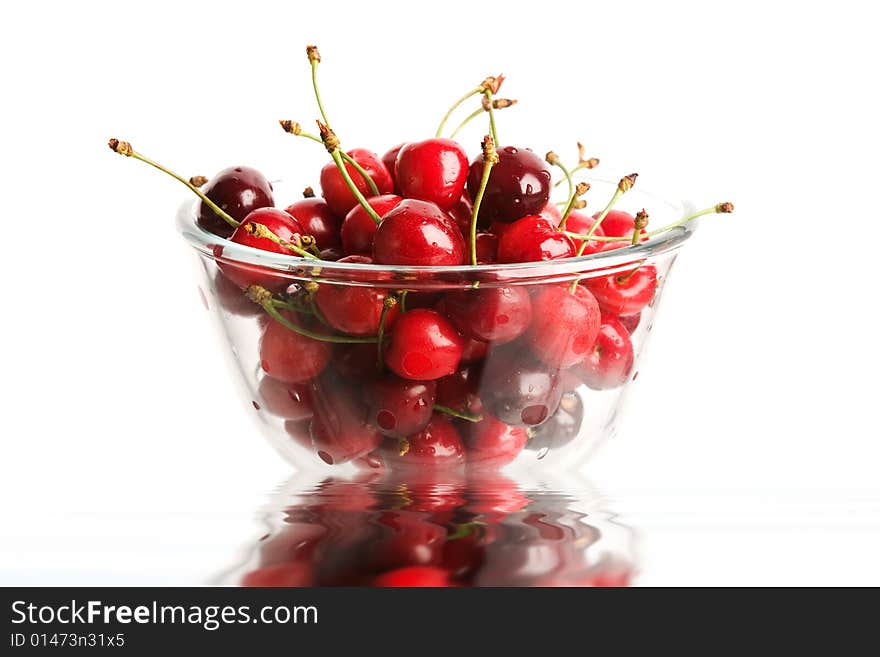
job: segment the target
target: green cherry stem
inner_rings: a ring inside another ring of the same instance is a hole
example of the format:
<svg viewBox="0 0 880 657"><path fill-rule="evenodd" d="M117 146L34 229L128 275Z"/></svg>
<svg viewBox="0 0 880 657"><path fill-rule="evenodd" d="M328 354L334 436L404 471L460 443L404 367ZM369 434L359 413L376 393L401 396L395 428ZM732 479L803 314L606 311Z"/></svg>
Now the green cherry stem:
<svg viewBox="0 0 880 657"><path fill-rule="evenodd" d="M379 321L379 325L377 333L377 368L379 372L384 371L384 345L383 345L385 330L385 325L388 313L398 302L397 298L393 295L389 293L384 299Z"/></svg>
<svg viewBox="0 0 880 657"><path fill-rule="evenodd" d="M569 200L574 196L575 188L572 176L573 171L568 169L562 162L558 155L555 152L551 151L546 154L546 161L552 165L556 166L561 169L565 177L557 182L556 185L561 184L564 180L568 182ZM564 228L564 224L560 224L560 228Z"/></svg>
<svg viewBox="0 0 880 657"><path fill-rule="evenodd" d="M321 259L301 247L303 246L288 241L281 238L264 225L253 221L248 221L244 228L247 233L258 238L267 239L284 248L292 251L304 258L315 260ZM305 244L309 245L314 244L313 238L309 236L300 236L301 244Z"/></svg>
<svg viewBox="0 0 880 657"><path fill-rule="evenodd" d="M465 126L472 120L484 112L482 107L475 110L469 115L464 119L463 119L450 136L453 140Z"/></svg>
<svg viewBox="0 0 880 657"><path fill-rule="evenodd" d="M113 138L111 138L108 143L110 149L117 153L125 156L134 158L151 166L174 178L186 186L196 195L221 218L234 228L238 227L240 223L224 211L202 192L198 187L188 180L134 150L130 143Z"/></svg>
<svg viewBox="0 0 880 657"><path fill-rule="evenodd" d="M638 175L634 173L623 177L619 182L614 194L591 227L582 243L578 249L577 256L581 256L585 250L589 241L621 196L633 186Z"/></svg>
<svg viewBox="0 0 880 657"><path fill-rule="evenodd" d="M327 125L319 120L317 122L322 142L334 161L344 181L360 204L377 225L381 222L381 218L378 214L369 204L363 195L352 180L344 164L339 146L339 140L331 128Z"/></svg>
<svg viewBox="0 0 880 657"><path fill-rule="evenodd" d="M475 266L478 264L476 244L477 232L477 224L480 209L492 168L499 160L493 139L490 135L486 135L483 140L482 145L484 165L484 169L482 173L480 187L474 201L473 211L470 228L470 242L471 264Z"/></svg>
<svg viewBox="0 0 880 657"><path fill-rule="evenodd" d="M472 422L482 422L483 416L463 411L459 411L442 405L434 404L433 408L434 410L454 417Z"/></svg>
<svg viewBox="0 0 880 657"><path fill-rule="evenodd" d="M250 300L259 305L275 320L290 330L306 337L319 341L343 344L372 344L377 342L378 338L374 337L359 338L355 337L319 334L297 325L285 318L278 310L270 292L261 286L252 285L246 289L246 294Z"/></svg>
<svg viewBox="0 0 880 657"><path fill-rule="evenodd" d="M590 185L585 182L578 182L568 201L562 214L562 218L558 227L561 231L565 229L565 225L570 214L578 202L578 198L590 190ZM579 207L585 207L586 203L585 201L581 201Z"/></svg>
<svg viewBox="0 0 880 657"><path fill-rule="evenodd" d="M318 65L321 61L321 57L317 46L313 45L307 45L306 51L311 67L311 76L314 93L319 110L324 123L330 125L329 121L322 102L317 81L317 73Z"/></svg>
<svg viewBox="0 0 880 657"><path fill-rule="evenodd" d="M492 92L489 88L484 93L484 98L483 107L489 113L490 133L496 145L499 143L497 133L494 111L494 105Z"/></svg>
<svg viewBox="0 0 880 657"><path fill-rule="evenodd" d="M452 114L460 105L472 97L483 92L483 84L471 90L457 100L449 109L443 117L435 133L435 137L441 137L445 125ZM456 129L456 134L463 126L463 124Z"/></svg>

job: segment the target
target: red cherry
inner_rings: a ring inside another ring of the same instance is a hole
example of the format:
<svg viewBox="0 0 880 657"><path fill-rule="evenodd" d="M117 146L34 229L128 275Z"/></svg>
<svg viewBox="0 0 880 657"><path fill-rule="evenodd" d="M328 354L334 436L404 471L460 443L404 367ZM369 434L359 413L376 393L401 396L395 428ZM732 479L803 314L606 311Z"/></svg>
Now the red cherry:
<svg viewBox="0 0 880 657"><path fill-rule="evenodd" d="M462 363L471 363L482 360L488 352L489 344L485 342L471 338L466 338L464 344L461 360Z"/></svg>
<svg viewBox="0 0 880 657"><path fill-rule="evenodd" d="M607 214L600 226L606 237L627 237L631 238L634 228L635 217L625 211L612 209ZM598 213L592 218L597 219L600 213ZM646 232L643 228L640 233L644 234ZM648 240L645 236L641 241ZM624 242L624 246L629 245Z"/></svg>
<svg viewBox="0 0 880 657"><path fill-rule="evenodd" d="M464 462L464 445L460 434L452 422L439 414L435 414L426 427L417 433L408 436L400 446L395 446L388 456L389 460L401 466L422 467L426 466L435 467L450 467L458 465Z"/></svg>
<svg viewBox="0 0 880 657"><path fill-rule="evenodd" d="M497 258L499 239L496 235L490 232L479 232L476 236L476 242L477 264L493 264L497 262Z"/></svg>
<svg viewBox="0 0 880 657"><path fill-rule="evenodd" d="M313 573L311 565L304 562L298 563L285 563L259 568L244 575L239 584L244 587L307 587L313 585Z"/></svg>
<svg viewBox="0 0 880 657"><path fill-rule="evenodd" d="M263 309L259 305L252 302L245 294L240 286L227 278L222 272L218 270L214 277L214 281L213 288L219 303L225 311L233 315L244 317L265 316Z"/></svg>
<svg viewBox="0 0 880 657"><path fill-rule="evenodd" d="M520 426L511 426L499 420L488 413L484 413L482 421L475 423L466 423L465 431L468 463L483 466L499 467L507 464L514 460L523 449L528 439L528 435L525 429Z"/></svg>
<svg viewBox="0 0 880 657"><path fill-rule="evenodd" d="M293 331L276 321L272 321L265 327L260 346L260 360L263 371L276 380L291 384L301 383L313 378L323 371L329 361L331 352L330 344L307 337ZM282 316L297 325L299 321L295 314L282 311Z"/></svg>
<svg viewBox="0 0 880 657"><path fill-rule="evenodd" d="M587 234L595 223L595 218L581 212L576 211L572 211L566 221L565 229L568 231L581 234ZM591 240L583 251L582 255L589 255L603 250L603 244L609 244ZM604 223L595 230L594 235L600 237L605 236L604 227ZM584 240L573 239L574 245L579 249Z"/></svg>
<svg viewBox="0 0 880 657"><path fill-rule="evenodd" d="M313 414L309 397L308 386L301 384L289 384L278 381L266 375L260 381L257 391L261 408L274 415L289 420L301 420L310 418Z"/></svg>
<svg viewBox="0 0 880 657"><path fill-rule="evenodd" d="M453 290L446 295L444 305L446 314L465 336L497 344L502 344L514 340L528 328L532 316L529 292L524 287L481 288L474 290Z"/></svg>
<svg viewBox="0 0 880 657"><path fill-rule="evenodd" d="M281 210L273 208L260 208L247 215L239 227L234 230L230 238L232 242L258 249L291 256L291 251L269 239L249 234L245 227L251 222L263 224L278 237L287 241L296 241L299 235L304 234L302 227L293 217ZM239 263L226 262L218 261L218 267L228 279L243 289L255 284L274 292L283 290L292 282L283 276L264 267ZM222 258L223 246L218 244L214 249L214 257Z"/></svg>
<svg viewBox="0 0 880 657"><path fill-rule="evenodd" d="M431 202L445 211L451 208L460 200L468 175L468 161L466 153L460 144L452 139L442 138L433 138L422 141L406 144L398 153L395 172L397 184L403 196Z"/></svg>
<svg viewBox="0 0 880 657"><path fill-rule="evenodd" d="M303 234L314 237L319 250L338 247L340 243L340 229L341 221L333 212L325 200L317 198L304 198L288 206L285 211L298 221L303 230Z"/></svg>
<svg viewBox="0 0 880 657"><path fill-rule="evenodd" d="M576 255L576 249L571 239L558 230L544 218L537 216L527 216L509 225L500 237L498 247L498 261L502 263L533 262L566 258Z"/></svg>
<svg viewBox="0 0 880 657"><path fill-rule="evenodd" d="M465 263L466 249L463 237L451 218L433 203L411 199L406 199L383 216L374 238L373 256L376 263L387 264L435 266L448 265L461 265Z"/></svg>
<svg viewBox="0 0 880 657"><path fill-rule="evenodd" d="M414 309L400 315L385 351L385 362L390 369L402 378L416 380L433 380L455 372L460 362L464 346L464 340L452 324L445 318L435 311L424 309Z"/></svg>
<svg viewBox="0 0 880 657"><path fill-rule="evenodd" d="M614 318L605 316L602 321L596 341L583 363L578 366L577 371L584 383L589 387L596 390L604 390L619 387L626 381L632 369L634 357L633 347L628 332L621 322Z"/></svg>
<svg viewBox="0 0 880 657"><path fill-rule="evenodd" d="M396 162L399 151L406 145L406 141L388 150L382 157L382 161L392 176L394 184L394 194L400 194L400 192L395 175Z"/></svg>
<svg viewBox="0 0 880 657"><path fill-rule="evenodd" d="M547 220L552 226L559 226L562 219L562 213L558 207L552 202L548 202L537 214Z"/></svg>
<svg viewBox="0 0 880 657"><path fill-rule="evenodd" d="M519 342L490 351L485 363L480 389L481 400L491 413L505 423L518 426L538 426L553 416L559 406L563 391L559 372L523 353L524 347Z"/></svg>
<svg viewBox="0 0 880 657"><path fill-rule="evenodd" d="M423 430L431 418L436 397L437 384L433 381L415 381L389 376L376 381L368 385L365 396L369 403L370 408L369 421L376 426L383 435L396 438L402 438Z"/></svg>
<svg viewBox="0 0 880 657"><path fill-rule="evenodd" d="M314 299L321 313L330 325L338 331L355 336L376 336L379 327L387 291L382 288L341 284L324 283L319 285ZM386 330L392 326L398 314L398 306L392 306L386 313L384 326ZM338 261L342 263L351 262L366 264L373 262L370 258L363 256L348 256Z"/></svg>
<svg viewBox="0 0 880 657"><path fill-rule="evenodd" d="M366 343L364 344L337 344L332 354L331 363L336 372L348 379L354 381L377 376L377 345Z"/></svg>
<svg viewBox="0 0 880 657"><path fill-rule="evenodd" d="M335 163L330 162L323 167L320 174L320 182L323 195L333 212L342 218L359 202L348 187ZM374 182L380 194L388 194L392 192L394 186L390 172L374 152L364 149L353 149L347 154L364 169ZM345 162L346 170L360 192L365 196L371 193L368 183L351 164Z"/></svg>
<svg viewBox="0 0 880 657"><path fill-rule="evenodd" d="M377 587L447 587L451 586L448 573L440 568L428 566L410 566L393 570L378 576L372 580L372 586Z"/></svg>
<svg viewBox="0 0 880 657"><path fill-rule="evenodd" d="M630 315L638 313L652 301L657 287L657 272L655 266L645 265L633 271L613 274L583 281L599 303L603 313L614 316L621 315Z"/></svg>
<svg viewBox="0 0 880 657"><path fill-rule="evenodd" d="M311 385L311 394L314 411L310 429L314 447L320 459L330 465L342 463L364 456L378 447L382 441L382 435L366 421L366 408L359 400L354 389L335 376L327 376L313 381Z"/></svg>
<svg viewBox="0 0 880 657"><path fill-rule="evenodd" d="M633 334L640 324L641 318L641 312L630 315L622 315L617 318L627 331L630 335Z"/></svg>
<svg viewBox="0 0 880 657"><path fill-rule="evenodd" d="M471 365L444 377L437 381L437 390L436 403L456 410L472 412L479 406L478 393L481 371L479 365Z"/></svg>
<svg viewBox="0 0 880 657"><path fill-rule="evenodd" d="M481 224L487 225L493 221L511 222L540 211L548 201L551 190L551 173L546 162L529 150L508 146L497 150L499 160L492 168L482 201L479 220ZM483 171L483 156L479 155L471 165L467 181L467 188L471 198L475 198L480 188Z"/></svg>
<svg viewBox="0 0 880 657"><path fill-rule="evenodd" d="M598 303L590 292L577 285L575 293L570 293L566 286L553 285L542 287L535 295L533 301L533 320L527 336L527 340L532 350L543 362L554 368L568 368L582 361L593 346L599 330L601 315Z"/></svg>
<svg viewBox="0 0 880 657"><path fill-rule="evenodd" d="M448 214L452 217L464 237L470 234L470 227L472 220L472 213L473 209L470 201L465 195L460 198L452 207L447 210Z"/></svg>
<svg viewBox="0 0 880 657"><path fill-rule="evenodd" d="M343 251L346 255L372 255L374 237L378 227L373 219L359 203L346 215L341 227L341 239ZM367 202L381 217L400 204L403 198L392 193L380 196L367 198Z"/></svg>
<svg viewBox="0 0 880 657"><path fill-rule="evenodd" d="M234 219L240 222L255 209L274 206L274 202L271 183L257 170L246 166L237 166L224 169L208 181L202 189L206 196ZM206 230L214 234L227 238L232 234L234 228L201 201L199 202L197 223Z"/></svg>

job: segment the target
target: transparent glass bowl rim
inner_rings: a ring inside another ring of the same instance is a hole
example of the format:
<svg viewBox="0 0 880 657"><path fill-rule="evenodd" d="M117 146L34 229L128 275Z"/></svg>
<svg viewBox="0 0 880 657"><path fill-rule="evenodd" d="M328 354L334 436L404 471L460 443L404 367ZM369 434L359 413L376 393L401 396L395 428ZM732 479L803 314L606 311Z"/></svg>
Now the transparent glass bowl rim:
<svg viewBox="0 0 880 657"><path fill-rule="evenodd" d="M504 280L552 277L587 273L593 271L611 271L619 267L630 265L635 261L648 260L677 249L696 231L698 220L672 229L643 243L577 257L547 261L503 264L439 266L419 266L349 263L310 260L299 256L275 253L239 244L204 230L196 221L199 200L184 202L177 213L177 227L187 241L201 253L215 260L253 265L284 273L299 273L308 268L320 267L323 276L331 275L343 280L348 275L359 274L363 276L389 274L404 275L409 274L422 278L454 276L500 278ZM674 203L647 192L632 190L626 196L650 198L653 204L663 204L669 213L683 218L692 211L693 206L690 202ZM617 185L608 181L591 179L591 183Z"/></svg>

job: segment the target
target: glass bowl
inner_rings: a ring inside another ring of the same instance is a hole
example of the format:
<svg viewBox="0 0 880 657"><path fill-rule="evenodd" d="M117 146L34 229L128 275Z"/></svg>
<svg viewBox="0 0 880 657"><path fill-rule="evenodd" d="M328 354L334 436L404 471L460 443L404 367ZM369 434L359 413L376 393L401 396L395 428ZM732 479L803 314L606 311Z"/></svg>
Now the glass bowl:
<svg viewBox="0 0 880 657"><path fill-rule="evenodd" d="M298 468L320 468L338 474L360 468L405 470L575 468L583 464L598 444L614 433L625 394L639 373L639 363L677 251L696 230L694 221L645 242L581 257L535 263L472 266L416 267L315 261L241 246L205 231L196 224L197 203L187 203L178 212L178 227L197 255L200 295L220 330L247 411L280 454ZM347 336L329 327L315 296L346 297L353 308L377 295L401 299L386 315L384 336ZM633 213L646 207L654 227L669 224L694 211L690 204L674 204L633 188L615 206ZM274 292L274 306L286 322L274 319L229 278L252 279ZM578 304L572 305L571 289L602 307L601 327L578 321ZM610 198L617 183L591 181L593 198ZM418 347L419 330L428 331L433 350ZM408 331L418 336L415 341L402 338ZM283 197L284 187L277 184L276 195ZM395 339L395 327L404 326Z"/></svg>

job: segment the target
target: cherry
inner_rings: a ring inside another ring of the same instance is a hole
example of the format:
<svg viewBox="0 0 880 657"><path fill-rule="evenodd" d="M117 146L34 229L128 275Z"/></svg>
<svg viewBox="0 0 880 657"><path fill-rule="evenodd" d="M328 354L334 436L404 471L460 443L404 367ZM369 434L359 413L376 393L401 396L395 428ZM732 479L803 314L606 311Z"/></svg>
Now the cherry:
<svg viewBox="0 0 880 657"><path fill-rule="evenodd" d="M472 221L473 207L470 201L465 194L454 204L447 210L448 214L452 217L459 229L462 235L470 235L470 226Z"/></svg>
<svg viewBox="0 0 880 657"><path fill-rule="evenodd" d="M346 215L341 227L341 239L343 251L346 255L372 255L374 237L378 226L371 216L365 211L362 205L357 204ZM403 198L393 194L367 198L367 202L381 217L399 205Z"/></svg>
<svg viewBox="0 0 880 657"><path fill-rule="evenodd" d="M322 315L333 328L344 333L355 336L375 336L379 328L385 300L389 293L382 288L341 284L321 283L315 295L315 301ZM392 306L386 312L384 327L386 331L392 326L398 314L398 307ZM338 262L343 263L354 263L369 264L373 261L365 256L347 256Z"/></svg>
<svg viewBox="0 0 880 657"><path fill-rule="evenodd" d="M391 175L394 183L394 194L400 194L400 190L397 182L395 173L397 157L400 151L407 143L403 142L388 150L381 158L383 163Z"/></svg>
<svg viewBox="0 0 880 657"><path fill-rule="evenodd" d="M271 321L266 327L261 340L260 349L260 361L263 371L271 377L284 383L295 384L307 381L322 372L330 359L331 351L330 343L312 339L289 329L277 321ZM287 311L280 311L283 316L295 325L300 321L295 314Z"/></svg>
<svg viewBox="0 0 880 657"><path fill-rule="evenodd" d="M527 216L516 221L508 226L500 236L498 247L498 261L502 263L534 262L573 257L576 253L576 249L572 240L543 218L539 216Z"/></svg>
<svg viewBox="0 0 880 657"><path fill-rule="evenodd" d="M461 363L471 363L482 360L488 352L489 348L489 343L471 338L467 338L465 341L461 359Z"/></svg>
<svg viewBox="0 0 880 657"><path fill-rule="evenodd" d="M296 219L302 227L305 234L314 237L319 250L338 247L340 243L340 220L333 212L325 200L317 198L304 198L288 206L285 211Z"/></svg>
<svg viewBox="0 0 880 657"><path fill-rule="evenodd" d="M323 195L333 212L339 217L343 217L359 202L347 185L335 163L331 161L323 167L320 174L320 182ZM378 189L380 195L392 193L394 186L390 172L376 154L366 149L353 149L347 154L364 169L373 181ZM361 193L366 195L370 189L368 183L350 163L345 162L346 170L357 188Z"/></svg>
<svg viewBox="0 0 880 657"><path fill-rule="evenodd" d="M261 307L248 299L240 286L227 278L222 272L218 270L213 279L213 289L218 300L224 310L233 315L245 317L263 316L263 311Z"/></svg>
<svg viewBox="0 0 880 657"><path fill-rule="evenodd" d="M301 420L310 418L313 414L309 397L308 386L300 384L287 384L265 375L261 380L256 391L260 400L261 408L274 415L289 420Z"/></svg>
<svg viewBox="0 0 880 657"><path fill-rule="evenodd" d="M545 423L533 430L533 434L527 445L528 450L539 450L545 448L557 448L570 442L577 436L580 431L583 420L583 405L578 394L570 390L563 395L558 409Z"/></svg>
<svg viewBox="0 0 880 657"><path fill-rule="evenodd" d="M475 423L466 423L465 432L465 439L468 450L468 463L483 466L499 467L507 464L514 460L523 449L528 439L528 435L525 429L520 426L511 426L499 420L488 413L484 413L482 421Z"/></svg>
<svg viewBox="0 0 880 657"><path fill-rule="evenodd" d="M380 575L373 579L372 586L377 587L447 587L451 586L449 575L446 571L440 568L428 566L410 566L393 570Z"/></svg>
<svg viewBox="0 0 880 657"><path fill-rule="evenodd" d="M369 384L365 396L370 405L369 421L376 426L383 435L396 438L402 438L423 430L431 418L436 397L436 381L415 381L388 376Z"/></svg>
<svg viewBox="0 0 880 657"><path fill-rule="evenodd" d="M632 315L638 313L652 301L657 287L657 272L655 266L645 265L629 272L617 273L590 279L586 279L582 282L594 295L603 313L610 315Z"/></svg>
<svg viewBox="0 0 880 657"><path fill-rule="evenodd" d="M484 367L480 391L483 403L494 416L508 424L518 426L536 426L542 424L555 413L562 395L561 380L559 372L523 354L523 345L515 343L491 351Z"/></svg>
<svg viewBox="0 0 880 657"><path fill-rule="evenodd" d="M389 212L384 215L374 237L373 256L376 263L387 264L436 266L447 265L463 265L466 259L466 249L463 237L451 218L433 203L412 199L406 199Z"/></svg>
<svg viewBox="0 0 880 657"><path fill-rule="evenodd" d="M512 222L525 216L534 214L540 211L548 201L551 190L551 174L548 164L530 150L508 146L497 149L499 160L493 167L483 198L479 220L482 225L487 225L493 221ZM484 163L482 154L471 163L467 181L467 188L471 198L475 198L481 184Z"/></svg>
<svg viewBox="0 0 880 657"><path fill-rule="evenodd" d="M589 387L596 390L604 390L618 387L626 381L632 369L634 357L633 347L627 330L618 319L607 316L602 319L597 339L585 360L577 369L582 380Z"/></svg>
<svg viewBox="0 0 880 657"><path fill-rule="evenodd" d="M612 237L632 237L635 219L631 214L621 210L612 209L607 213L600 226L605 236ZM576 232L587 232L569 227L567 223L567 229ZM597 219L599 216L599 212L592 218ZM642 233L646 233L643 228Z"/></svg>
<svg viewBox="0 0 880 657"><path fill-rule="evenodd" d="M497 257L499 240L498 236L490 232L477 232L476 240L477 264L493 264L497 262Z"/></svg>
<svg viewBox="0 0 880 657"><path fill-rule="evenodd" d="M640 324L641 320L641 312L629 315L622 315L617 318L630 335L633 334Z"/></svg>
<svg viewBox="0 0 880 657"><path fill-rule="evenodd" d="M554 203L548 202L537 214L545 219L554 226L559 226L562 219L562 213Z"/></svg>
<svg viewBox="0 0 880 657"><path fill-rule="evenodd" d="M402 511L383 511L375 520L375 524L384 532L373 544L368 561L372 567L382 569L409 566L434 564L439 561L447 532L445 528L431 521L429 514L406 510Z"/></svg>
<svg viewBox="0 0 880 657"><path fill-rule="evenodd" d="M591 217L585 213L577 211L572 211L569 215L566 221L565 229L570 232L582 234L587 234L595 223L595 217ZM591 240L584 249L581 255L589 255L603 250L603 244L615 244L612 242L601 242ZM594 231L593 235L601 237L607 235L604 231L605 221ZM584 241L572 238L576 247L580 247Z"/></svg>
<svg viewBox="0 0 880 657"><path fill-rule="evenodd" d="M446 314L465 336L479 340L490 342L497 345L509 342L520 336L528 327L532 317L530 298L525 286L511 287L481 288L474 290L453 290L446 295L444 304Z"/></svg>
<svg viewBox="0 0 880 657"><path fill-rule="evenodd" d="M395 170L396 182L403 196L431 202L444 210L449 210L460 200L468 175L468 161L466 153L460 144L452 139L442 138L432 138L419 142L409 143L401 148L397 157Z"/></svg>
<svg viewBox="0 0 880 657"><path fill-rule="evenodd" d="M320 459L330 465L342 463L364 456L378 447L382 440L382 435L366 421L366 409L358 397L354 389L336 376L326 376L312 381L310 388L314 411L310 429L313 445Z"/></svg>
<svg viewBox="0 0 880 657"><path fill-rule="evenodd" d="M416 380L433 380L455 372L460 362L465 342L453 325L445 318L435 311L426 309L414 309L400 315L390 340L385 350L385 362L390 369L402 378Z"/></svg>
<svg viewBox="0 0 880 657"><path fill-rule="evenodd" d="M366 343L364 344L337 344L332 355L331 363L336 372L350 380L361 380L367 377L377 376L377 345Z"/></svg>
<svg viewBox="0 0 880 657"><path fill-rule="evenodd" d="M436 403L454 410L472 412L478 411L481 406L478 400L478 392L481 375L481 368L476 365L471 365L439 379L437 383Z"/></svg>
<svg viewBox="0 0 880 657"><path fill-rule="evenodd" d="M245 166L237 166L224 169L208 181L201 190L206 196L234 219L240 222L255 209L274 206L274 202L271 183L256 169ZM232 233L234 229L213 210L204 203L199 201L197 222L203 229L227 239Z"/></svg>
<svg viewBox="0 0 880 657"><path fill-rule="evenodd" d="M254 235L247 231L250 222L262 224L282 240L295 242L304 232L302 227L294 218L284 211L273 208L261 208L251 212L233 232L229 240L238 244L276 253L291 255L292 251L267 238ZM283 276L266 268L237 262L226 262L218 261L218 267L227 278L244 290L251 285L259 285L273 292L284 290L291 282ZM219 245L214 247L214 257L222 258L223 246Z"/></svg>
<svg viewBox="0 0 880 657"><path fill-rule="evenodd" d="M450 467L459 465L464 462L465 455L463 442L460 434L453 423L445 417L438 414L434 414L427 426L422 430L403 439L388 456L389 460L401 466L414 467Z"/></svg>
<svg viewBox="0 0 880 657"><path fill-rule="evenodd" d="M598 303L590 292L578 285L574 294L570 293L567 287L558 285L549 285L539 288L533 299L533 320L526 339L533 352L546 364L554 368L568 368L584 360L595 341L599 330L601 315Z"/></svg>
<svg viewBox="0 0 880 657"><path fill-rule="evenodd" d="M239 584L244 587L307 587L313 585L313 571L310 564L302 562L303 563L285 563L259 568L244 575Z"/></svg>

